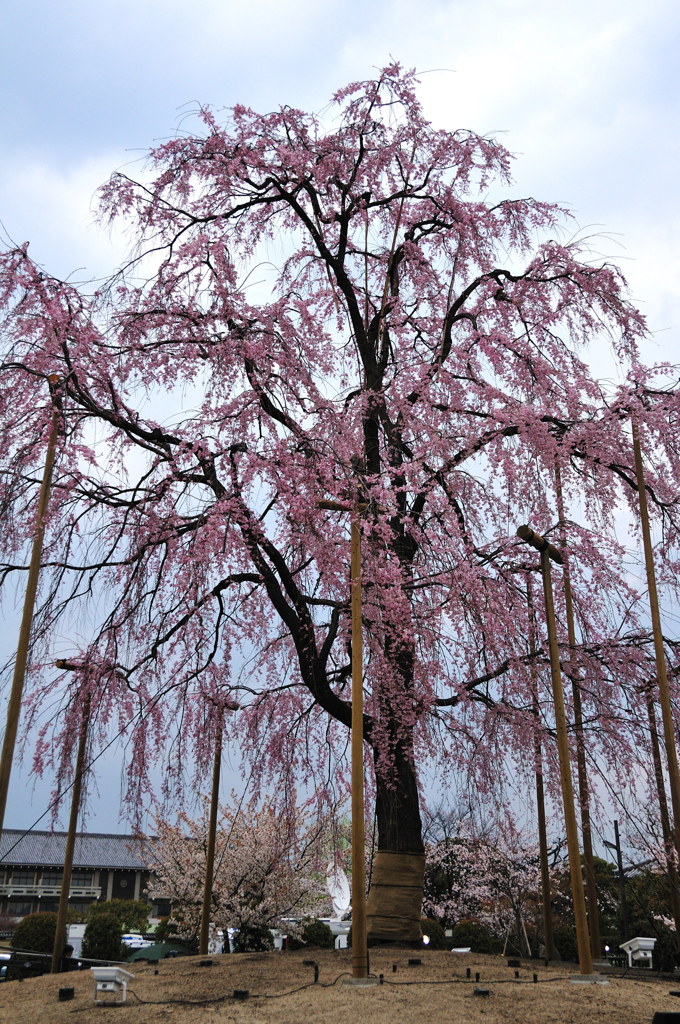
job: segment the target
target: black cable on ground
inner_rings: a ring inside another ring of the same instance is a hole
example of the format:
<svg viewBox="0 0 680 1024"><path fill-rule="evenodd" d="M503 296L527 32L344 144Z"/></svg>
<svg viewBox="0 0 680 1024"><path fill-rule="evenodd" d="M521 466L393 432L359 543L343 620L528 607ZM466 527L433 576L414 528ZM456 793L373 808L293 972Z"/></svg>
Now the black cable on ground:
<svg viewBox="0 0 680 1024"><path fill-rule="evenodd" d="M211 999L197 1000L174 999L168 1000L146 1000L140 997L132 988L128 987L127 993L132 994L138 1002L143 1005L171 1005L175 1004L182 1005L192 1005L201 1006L223 1002L234 997L228 995L216 996Z"/></svg>
<svg viewBox="0 0 680 1024"><path fill-rule="evenodd" d="M547 983L567 980L567 978L560 976L551 978L541 979L536 982L527 980L509 979L489 979L482 982L477 982L470 979L416 980L401 982L397 982L384 980L382 985L399 986L463 984L476 985L480 984L489 985L511 984L520 985L530 985Z"/></svg>
<svg viewBox="0 0 680 1024"><path fill-rule="evenodd" d="M139 996L132 988L128 987L127 991L132 994L141 1005L209 1005L234 999L233 995L228 994L200 1000L175 999L163 1000L146 1000ZM309 988L326 988L333 987L341 977L348 975L351 972L342 972L330 983L308 982L294 989L278 993L266 994L249 993L249 999L275 999L288 996Z"/></svg>
<svg viewBox="0 0 680 1024"><path fill-rule="evenodd" d="M141 1005L191 1005L202 1006L215 1004L235 999L232 993L199 1000L178 999L158 1000L145 1000L128 986L128 990ZM311 981L293 989L277 993L249 993L249 999L275 999L287 997L309 988L333 988L341 978L350 975L349 971L341 972L332 982ZM481 983L466 978L433 979L415 979L407 981L391 981L383 979L382 986L403 987L419 985L476 985ZM528 985L545 984L568 980L568 976L558 975L553 977L533 980L525 979L489 979L484 981L484 985ZM629 977L625 980L639 980L641 979ZM623 979L626 975L614 975Z"/></svg>

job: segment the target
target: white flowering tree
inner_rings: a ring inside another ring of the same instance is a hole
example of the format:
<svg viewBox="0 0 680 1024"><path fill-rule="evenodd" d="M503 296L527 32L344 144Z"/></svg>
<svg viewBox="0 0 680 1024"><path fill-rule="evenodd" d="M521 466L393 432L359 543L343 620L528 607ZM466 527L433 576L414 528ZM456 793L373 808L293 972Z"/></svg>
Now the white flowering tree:
<svg viewBox="0 0 680 1024"><path fill-rule="evenodd" d="M487 926L495 935L502 936L515 929L520 943L529 946L524 925L540 926L541 906L539 850L533 837L518 829L511 820L504 821L502 827L481 831L470 819L448 820L440 819L426 847L427 862L423 913L450 927L465 919L474 919ZM558 875L553 868L551 881L557 889Z"/></svg>
<svg viewBox="0 0 680 1024"><path fill-rule="evenodd" d="M295 807L283 813L270 799L258 806L255 797L242 807L233 793L230 805L221 808L217 831L211 921L216 927L244 929L276 926L289 916L298 919L326 914L330 906L325 884L323 853L328 833L327 822L305 808ZM173 824L158 814L155 819L156 840L152 845L152 869L154 876L149 887L149 896L171 900L172 918L178 936L190 943L196 940L200 926L207 845L208 823L207 805L204 814L195 821L182 812Z"/></svg>

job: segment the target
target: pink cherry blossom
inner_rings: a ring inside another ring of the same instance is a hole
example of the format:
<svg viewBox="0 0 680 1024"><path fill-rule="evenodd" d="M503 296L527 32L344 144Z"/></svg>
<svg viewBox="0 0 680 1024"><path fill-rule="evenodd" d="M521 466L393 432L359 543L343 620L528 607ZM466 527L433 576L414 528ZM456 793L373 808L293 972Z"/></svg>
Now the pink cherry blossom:
<svg viewBox="0 0 680 1024"><path fill-rule="evenodd" d="M629 418L635 413L647 457L651 509L661 537L657 550L660 584L674 598L678 577L679 402L672 369L642 365L637 346L646 329L618 267L597 255L558 205L512 196L510 153L493 137L437 129L423 116L415 76L396 65L338 92L323 117L284 106L265 116L238 105L224 118L205 107L194 125L152 150L140 181L118 172L99 190L99 220L130 231L131 260L95 292L53 278L22 248L6 250L0 260L3 356L0 378L2 584L22 586L49 421L48 374L59 374L64 429L51 500L24 728L46 718L34 760L35 771L57 769L57 787L69 774L83 686L92 690L92 753L123 729L127 746L128 806L140 809L151 796L150 770L156 760L165 764L164 797L178 796L189 767L198 786L210 761L218 716L251 772L253 794L303 783L326 808L343 792L350 718L349 517L317 508L320 499L368 503L362 519L365 653L365 736L376 799L379 849L422 852L418 765L430 758L443 782L467 779L479 794L504 795L513 779L531 779L535 730L541 731L548 791L559 794L545 637L530 655L526 581L538 562L514 535L521 522L556 537L555 459L561 468L578 636L572 663L579 669L589 764L618 784L649 756L643 690L654 674L644 602L616 524L618 514L638 515ZM624 383L615 388L592 377L587 352L611 347ZM84 671L66 676L51 667L67 641ZM562 593L555 573L560 639L568 661ZM539 717L532 715L532 660L537 667ZM677 639L668 635L668 658L677 665Z"/></svg>

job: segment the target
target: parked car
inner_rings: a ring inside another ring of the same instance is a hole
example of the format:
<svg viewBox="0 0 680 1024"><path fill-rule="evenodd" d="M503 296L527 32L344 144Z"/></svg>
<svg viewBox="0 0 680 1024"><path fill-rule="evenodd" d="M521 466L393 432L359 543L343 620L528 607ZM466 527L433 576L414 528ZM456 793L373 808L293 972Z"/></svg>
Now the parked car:
<svg viewBox="0 0 680 1024"><path fill-rule="evenodd" d="M122 936L122 942L128 946L132 950L137 950L149 947L154 943L146 939L139 933L127 933Z"/></svg>

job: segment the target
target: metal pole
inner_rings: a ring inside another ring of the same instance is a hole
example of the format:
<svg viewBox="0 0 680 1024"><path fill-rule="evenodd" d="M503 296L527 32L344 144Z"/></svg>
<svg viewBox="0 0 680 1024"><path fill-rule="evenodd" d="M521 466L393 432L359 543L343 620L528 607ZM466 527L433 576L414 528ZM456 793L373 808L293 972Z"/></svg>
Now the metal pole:
<svg viewBox="0 0 680 1024"><path fill-rule="evenodd" d="M573 793L569 749L560 666L551 577L549 552L547 546L541 552L541 557L551 668L551 672L562 791L569 858L578 950L581 974L590 976L593 972L587 921L579 845Z"/></svg>
<svg viewBox="0 0 680 1024"><path fill-rule="evenodd" d="M216 730L211 800L203 901L201 922L199 951L200 955L208 954L210 918L213 883L217 819L218 812L219 790L221 767L223 728L223 713L221 708Z"/></svg>
<svg viewBox="0 0 680 1024"><path fill-rule="evenodd" d="M619 834L618 820L614 820L615 840L619 878L624 935L624 942L630 938L630 934L627 911L627 904L625 890L625 880Z"/></svg>
<svg viewBox="0 0 680 1024"><path fill-rule="evenodd" d="M48 442L45 465L39 498L36 525L21 624L12 686L7 709L7 719L0 763L0 836L2 832L22 700L32 621L39 574L45 527L45 520L49 499L52 472L55 459L60 417L58 406L53 394L51 429ZM57 382L57 376L50 376L50 383L53 388Z"/></svg>
<svg viewBox="0 0 680 1024"><path fill-rule="evenodd" d="M654 644L656 667L667 758L676 851L680 854L680 783L674 726L671 707L656 584L643 465L637 425L632 419L632 432L642 531Z"/></svg>
<svg viewBox="0 0 680 1024"><path fill-rule="evenodd" d="M588 919L592 956L598 960L601 955L601 944L592 841L592 835L589 808L589 791L585 751L581 694L578 672L574 656L576 645L573 602L568 558L563 554L564 562L563 579L568 635L570 650L570 674L572 687L576 740L577 770L586 884ZM562 546L566 546L564 505L563 500L560 467L556 460L555 468L557 505L561 531Z"/></svg>
<svg viewBox="0 0 680 1024"><path fill-rule="evenodd" d="M62 880L51 967L51 974L60 973L62 956L66 940L66 930L68 906L77 826L80 809L81 796L90 708L90 693L84 698L73 788Z"/></svg>
<svg viewBox="0 0 680 1024"><path fill-rule="evenodd" d="M541 744L537 728L535 735L535 759L536 769L535 774L541 877L542 903L546 956L549 960L555 959L552 915L551 892L546 824ZM538 727L539 714L536 667L534 657L536 653L533 613L533 604L529 579L527 581L527 592L529 608L529 631L531 662L530 668L533 687L533 713Z"/></svg>
<svg viewBox="0 0 680 1024"><path fill-rule="evenodd" d="M361 535L359 511L355 510L352 517L351 534L351 597L352 619L352 799L352 973L354 978L368 978L367 934L366 929L364 804L363 713L363 655L362 632L361 555Z"/></svg>

